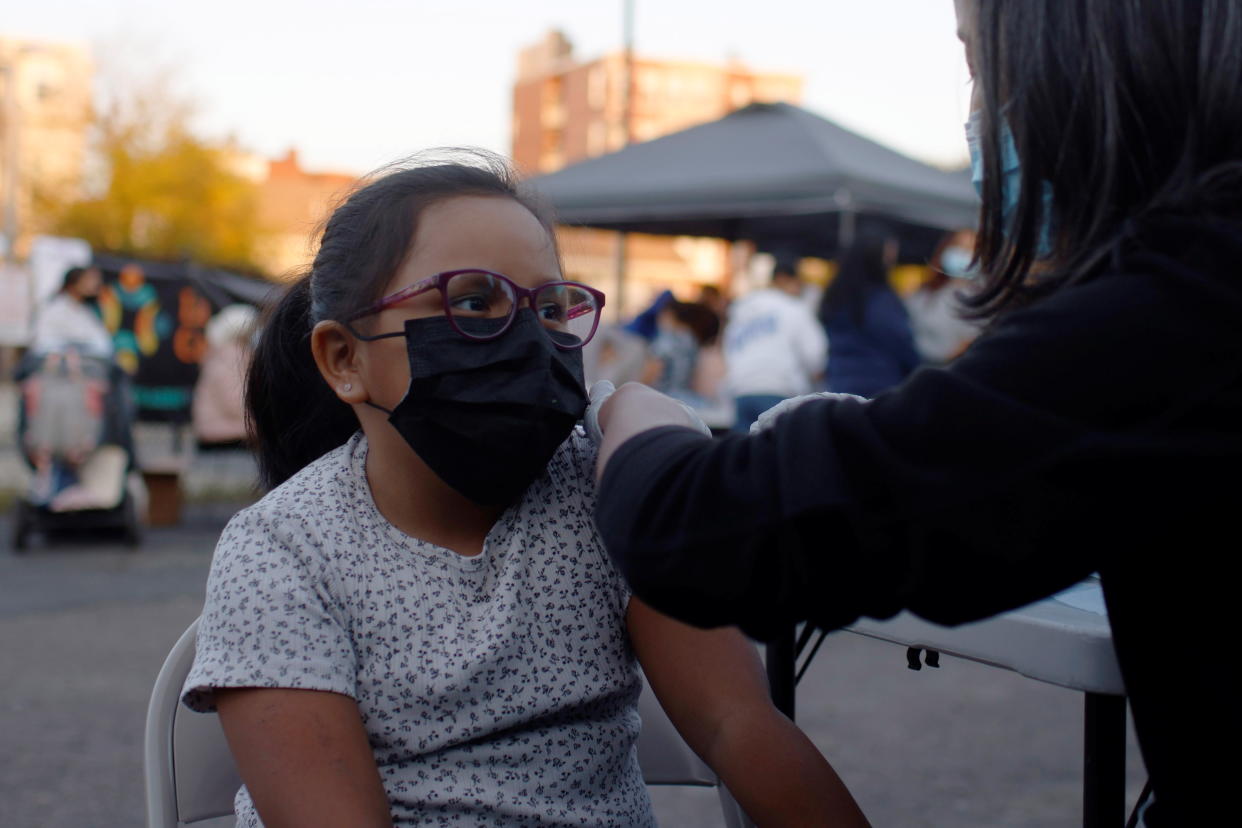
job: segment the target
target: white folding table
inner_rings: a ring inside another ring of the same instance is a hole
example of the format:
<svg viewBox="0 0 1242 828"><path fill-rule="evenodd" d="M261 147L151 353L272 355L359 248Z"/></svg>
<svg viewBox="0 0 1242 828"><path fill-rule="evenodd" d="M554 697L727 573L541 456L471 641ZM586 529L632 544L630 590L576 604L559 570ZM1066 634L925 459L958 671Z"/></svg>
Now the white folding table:
<svg viewBox="0 0 1242 828"><path fill-rule="evenodd" d="M1105 828L1125 824L1125 692L1098 581L1091 578L1052 598L988 619L955 627L938 626L905 612L885 621L860 619L846 630L910 648L911 667L917 663L918 650L951 655L1009 670L1037 680L1085 693L1084 754L1084 828ZM792 719L794 712L794 684L818 647L817 642L798 671L797 658L810 642L812 631L804 630L801 636L790 635L768 645L768 672L775 702Z"/></svg>

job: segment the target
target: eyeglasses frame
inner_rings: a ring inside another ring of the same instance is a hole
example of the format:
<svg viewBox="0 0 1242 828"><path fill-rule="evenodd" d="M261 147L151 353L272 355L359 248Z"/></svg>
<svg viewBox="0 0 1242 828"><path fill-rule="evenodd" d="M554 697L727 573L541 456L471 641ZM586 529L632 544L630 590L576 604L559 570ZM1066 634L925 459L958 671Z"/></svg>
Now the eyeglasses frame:
<svg viewBox="0 0 1242 828"><path fill-rule="evenodd" d="M517 284L505 275L479 268L465 268L441 272L427 277L382 298L375 303L346 317L341 323L356 337L366 341L405 335L403 331L368 336L357 332L351 323L361 318L378 313L398 303L435 289L440 291L445 316L451 326L458 334L471 341L482 342L491 341L507 333L524 299L528 307L534 308L534 298L538 293L551 287L570 286L583 289L596 300L596 316L591 331L576 345L564 345L552 337L548 337L559 350L579 350L592 340L598 329L601 313L605 303L605 293L582 283L566 280L559 280L545 283L535 288L527 288ZM505 323L497 332L483 337L466 333L457 323L452 313L446 288L449 280L455 276L466 273L479 273L496 278L509 285L514 294L514 302Z"/></svg>

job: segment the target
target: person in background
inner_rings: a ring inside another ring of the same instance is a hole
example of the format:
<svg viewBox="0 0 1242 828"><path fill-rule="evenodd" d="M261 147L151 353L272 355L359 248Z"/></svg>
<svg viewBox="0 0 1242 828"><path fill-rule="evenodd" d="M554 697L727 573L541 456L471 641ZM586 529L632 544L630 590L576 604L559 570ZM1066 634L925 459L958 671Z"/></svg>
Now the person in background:
<svg viewBox="0 0 1242 828"><path fill-rule="evenodd" d="M745 433L761 413L784 399L811 391L823 377L829 344L823 330L801 299L803 284L790 264L778 261L769 287L751 293L732 304L724 335L724 353L726 365L726 387L735 398L736 416L733 430Z"/></svg>
<svg viewBox="0 0 1242 828"><path fill-rule="evenodd" d="M662 311L674 298L671 291L663 290L649 306L628 322L621 324L601 321L597 334L583 350L584 370L588 385L603 380L619 385L632 381L650 382L652 378L651 347L659 332L659 319Z"/></svg>
<svg viewBox="0 0 1242 828"><path fill-rule="evenodd" d="M72 348L87 356L111 359L113 352L112 340L97 311L95 303L103 284L101 272L95 267L73 267L66 272L61 288L36 317L30 349L31 353L42 354L65 351Z"/></svg>
<svg viewBox="0 0 1242 828"><path fill-rule="evenodd" d="M827 368L827 389L832 392L847 393L869 398L902 382L921 362L915 343L907 310L889 283L889 272L896 263L897 242L880 227L863 225L853 243L842 254L837 272L824 293L819 308L819 317L832 348Z"/></svg>
<svg viewBox="0 0 1242 828"><path fill-rule="evenodd" d="M696 301L712 310L721 322L726 318L731 299L716 284L702 284Z"/></svg>
<svg viewBox="0 0 1242 828"><path fill-rule="evenodd" d="M207 350L200 365L200 374L194 390L191 409L192 423L196 439L200 448L242 446L246 437L244 398L245 370L251 354L257 311L251 305L235 304L221 309L206 325Z"/></svg>
<svg viewBox="0 0 1242 828"><path fill-rule="evenodd" d="M942 365L959 355L979 333L980 327L978 321L964 317L968 310L960 300L971 289L978 274L972 264L975 234L968 230L959 230L945 237L930 261L926 278L922 285L905 299L916 346L922 359L929 364Z"/></svg>
<svg viewBox="0 0 1242 828"><path fill-rule="evenodd" d="M722 412L723 417L729 422L734 415L732 402L724 393L725 376L727 370L723 352L722 333L727 318L731 300L716 284L703 284L700 289L696 303L712 312L714 320L704 319L705 323L714 323L714 333L702 340L692 386L694 393L717 407L726 407L728 412Z"/></svg>
<svg viewBox="0 0 1242 828"><path fill-rule="evenodd" d="M641 312L632 320L624 325L626 331L640 337L649 343L654 340L659 332L659 320L661 312L671 303L676 300L671 290L665 289L656 297L648 307Z"/></svg>
<svg viewBox="0 0 1242 828"><path fill-rule="evenodd" d="M658 317L659 331L653 341L643 381L660 391L697 407L704 402L695 391L695 382L703 350L717 340L719 332L719 320L707 306L692 302L684 302L674 299L663 308Z"/></svg>
<svg viewBox="0 0 1242 828"><path fill-rule="evenodd" d="M748 439L710 440L677 403L635 383L593 401L602 433L596 525L631 587L660 610L702 626L733 624L762 639L804 620L829 630L907 610L938 624L964 624L1046 598L1096 572L1154 800L1140 818L1151 828L1228 825L1237 810L1237 746L1242 740L1242 706L1227 670L1237 645L1238 580L1228 575L1242 489L1242 117L1242 1L957 0L958 24L975 84L966 136L981 202L978 254L983 284L970 303L991 318L988 330L948 366L921 368L897 389L866 402L844 397L799 400Z"/></svg>
<svg viewBox="0 0 1242 828"><path fill-rule="evenodd" d="M34 472L28 497L32 503L58 511L112 507L121 500L126 469L133 458L127 375L113 362L113 342L97 310L96 300L103 285L102 273L95 267L73 267L66 272L61 288L37 316L29 351L18 367L16 378L23 393L18 417L24 453Z"/></svg>

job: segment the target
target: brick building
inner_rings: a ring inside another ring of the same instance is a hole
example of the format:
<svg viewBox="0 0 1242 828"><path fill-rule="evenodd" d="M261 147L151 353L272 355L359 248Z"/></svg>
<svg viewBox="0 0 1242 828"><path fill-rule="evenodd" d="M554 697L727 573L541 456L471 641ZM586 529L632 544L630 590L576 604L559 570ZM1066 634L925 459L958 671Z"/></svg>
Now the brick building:
<svg viewBox="0 0 1242 828"><path fill-rule="evenodd" d="M39 226L41 200L62 202L76 197L82 184L91 111L92 62L85 46L0 37L0 232L9 238L18 259L28 256L31 237L48 228Z"/></svg>
<svg viewBox="0 0 1242 828"><path fill-rule="evenodd" d="M354 175L336 172L314 172L303 169L297 151L291 148L282 159L267 161L257 180L259 199L259 221L263 234L260 264L268 274L278 278L290 278L312 262L314 252L315 232L331 211L351 190L358 178Z"/></svg>
<svg viewBox="0 0 1242 828"><path fill-rule="evenodd" d="M629 142L640 142L716 119L753 102L800 101L803 80L797 75L755 72L736 61L721 64L633 57L627 135L625 54L619 52L586 61L576 59L571 42L560 32L551 31L539 42L519 52L517 79L513 88L512 157L524 175L551 172L578 161L617 150ZM623 301L611 303L618 312L633 313L663 288L671 288L683 298L692 298L700 284L727 282L735 265L729 245L719 240L629 234L626 241L627 279ZM567 274L599 286L616 298L617 233L579 228L562 228L560 233Z"/></svg>

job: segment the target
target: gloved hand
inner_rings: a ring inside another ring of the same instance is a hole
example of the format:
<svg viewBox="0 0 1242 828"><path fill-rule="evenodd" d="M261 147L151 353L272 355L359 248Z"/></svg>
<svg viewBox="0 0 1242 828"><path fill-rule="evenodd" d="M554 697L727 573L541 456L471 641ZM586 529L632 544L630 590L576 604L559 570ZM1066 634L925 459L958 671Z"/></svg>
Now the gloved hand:
<svg viewBox="0 0 1242 828"><path fill-rule="evenodd" d="M707 426L698 413L694 408L685 402L677 401L690 418L692 422L688 427L695 428L706 436L711 437L712 435L711 429Z"/></svg>
<svg viewBox="0 0 1242 828"><path fill-rule="evenodd" d="M749 433L753 435L770 428L780 416L808 402L824 399L852 399L862 402L868 402L865 398L851 394L824 391L808 394L790 398L783 401L761 413L750 428Z"/></svg>
<svg viewBox="0 0 1242 828"><path fill-rule="evenodd" d="M612 382L605 380L600 380L593 384L588 393L589 404L584 416L584 426L588 436L596 446L601 445L603 438L603 433L599 425L599 412L605 401L617 390ZM711 437L711 430L692 407L682 402L674 400L685 411L691 422L687 423L687 427L694 428L707 436Z"/></svg>
<svg viewBox="0 0 1242 828"><path fill-rule="evenodd" d="M604 403L616 390L615 386L611 381L601 380L594 383L588 391L589 404L584 416L584 427L589 438L594 445L598 446L602 443L603 435L598 422L598 414Z"/></svg>

